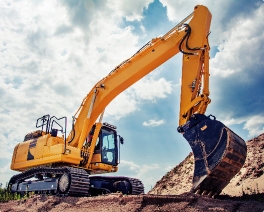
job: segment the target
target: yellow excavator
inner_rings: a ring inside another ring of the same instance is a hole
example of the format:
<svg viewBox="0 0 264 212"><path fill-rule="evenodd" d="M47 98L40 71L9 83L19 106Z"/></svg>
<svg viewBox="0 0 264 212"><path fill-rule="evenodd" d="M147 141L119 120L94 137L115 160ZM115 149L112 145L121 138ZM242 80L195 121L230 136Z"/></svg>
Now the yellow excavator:
<svg viewBox="0 0 264 212"><path fill-rule="evenodd" d="M194 155L195 161L192 192L212 196L218 195L244 164L247 151L245 141L211 115L204 115L207 107L210 102L209 95L209 52L210 48L208 39L212 14L205 6L197 5L192 13L181 22L164 35L153 39L136 52L133 56L124 61L116 67L105 77L96 84L83 100L79 108L73 117L71 130L67 137L66 128L67 117L58 118L54 116L45 115L36 120L38 130L26 135L24 141L15 146L10 169L21 172L10 178L9 187L12 192L24 193L29 191L37 193L49 193L58 195L81 196L97 195L112 192L121 192L125 194L139 194L144 193L144 186L139 179L121 176L106 176L97 174L116 172L118 168L120 143L122 144L124 139L118 134L115 126L102 122L104 111L107 105L119 94L175 55L179 52L183 53L179 124L178 130L190 144Z"/></svg>

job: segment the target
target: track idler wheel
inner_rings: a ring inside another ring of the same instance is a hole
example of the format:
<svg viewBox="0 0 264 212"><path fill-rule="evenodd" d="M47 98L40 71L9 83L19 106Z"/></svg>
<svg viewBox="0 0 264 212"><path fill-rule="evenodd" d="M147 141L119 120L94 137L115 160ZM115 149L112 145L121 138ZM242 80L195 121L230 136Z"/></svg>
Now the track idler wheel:
<svg viewBox="0 0 264 212"><path fill-rule="evenodd" d="M129 182L125 180L121 181L117 181L113 183L113 187L115 192L121 192L123 194L131 194L131 190L132 190L131 186Z"/></svg>
<svg viewBox="0 0 264 212"><path fill-rule="evenodd" d="M64 173L59 179L58 185L59 193L62 194L66 194L68 191L70 187L71 182L70 175L69 173Z"/></svg>
<svg viewBox="0 0 264 212"><path fill-rule="evenodd" d="M227 186L230 181L239 171L242 167L245 161L247 153L247 149L245 141L228 128L222 123L216 120L214 116L206 116L202 114L194 114L185 125L179 127L178 131L182 133L184 137L189 143L193 151L195 163L194 170L193 183L192 192L211 196L215 196L221 193L222 190Z"/></svg>

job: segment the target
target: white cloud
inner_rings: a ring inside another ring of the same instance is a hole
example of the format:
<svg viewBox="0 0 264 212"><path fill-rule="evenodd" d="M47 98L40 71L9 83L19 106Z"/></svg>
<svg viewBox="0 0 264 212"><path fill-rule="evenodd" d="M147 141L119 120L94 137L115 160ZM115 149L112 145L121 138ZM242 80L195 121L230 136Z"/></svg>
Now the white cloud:
<svg viewBox="0 0 264 212"><path fill-rule="evenodd" d="M139 165L131 161L121 160L119 167L119 172L121 173L116 173L116 175L119 175L125 173L125 175L129 177L133 177L141 180L143 183L145 187L145 193L146 193L155 185L157 181L161 179L163 175L164 175L174 167L176 165L172 165L164 164L161 166L158 164L145 164L143 163ZM165 167L164 169L164 165L166 165Z"/></svg>
<svg viewBox="0 0 264 212"><path fill-rule="evenodd" d="M130 170L136 173L136 174L139 173L140 169L140 166L131 161L121 160L120 163L120 167L126 167Z"/></svg>
<svg viewBox="0 0 264 212"><path fill-rule="evenodd" d="M5 165L1 167L0 172L2 174L6 173L9 174L14 172L10 170L10 164L8 163L9 164L5 164Z"/></svg>
<svg viewBox="0 0 264 212"><path fill-rule="evenodd" d="M217 68L218 62L217 64L216 62L215 67L213 67L213 63L211 69L212 75L217 76L224 77L222 78L228 77L236 72L235 70L227 68L225 69L221 68Z"/></svg>
<svg viewBox="0 0 264 212"><path fill-rule="evenodd" d="M166 5L167 9L167 15L169 20L176 22L178 22L178 23L186 17L191 13L193 12L193 9L196 4L197 3L193 2L193 6L190 6L190 4L186 4L186 2L181 0L181 1L162 0L160 0L160 1L165 8Z"/></svg>
<svg viewBox="0 0 264 212"><path fill-rule="evenodd" d="M105 113L106 117L108 116L112 116L116 118L117 119L119 119L126 116L131 113L137 110L138 110L137 104L138 104L135 99L131 99L130 96L125 93L122 93L112 101L107 107Z"/></svg>
<svg viewBox="0 0 264 212"><path fill-rule="evenodd" d="M142 15L144 7L146 9L147 9L149 4L154 1L152 0L145 0L123 1L110 1L108 0L108 6L114 10L115 14L121 17L125 17L127 21L140 21L143 17Z"/></svg>
<svg viewBox="0 0 264 212"><path fill-rule="evenodd" d="M155 102L155 101L157 98L161 98L162 99L167 97L167 94L171 94L172 90L172 83L167 81L163 78L158 79L160 80L155 80L152 78L145 78L143 79L137 83L132 87L132 91L135 92L136 97L143 100L149 100Z"/></svg>
<svg viewBox="0 0 264 212"><path fill-rule="evenodd" d="M139 110L139 106L142 102L142 100L145 100L154 102L158 99L162 99L166 98L168 94L172 93L172 83L167 81L163 78L156 80L151 77L149 78L144 78L140 80L125 91L120 94L107 106L106 111L106 116L112 116L116 118L117 119L124 117L133 112ZM156 123L159 124L159 125L164 123Z"/></svg>
<svg viewBox="0 0 264 212"><path fill-rule="evenodd" d="M161 170L161 167L157 164L143 164L139 165L134 163L135 162L122 160L119 166L119 171L123 173L126 173L126 176L131 177L133 177L139 179L143 182L145 189L145 193L149 191L154 184L161 178L161 174L163 174ZM120 173L117 173L117 175L120 175Z"/></svg>
<svg viewBox="0 0 264 212"><path fill-rule="evenodd" d="M167 166L163 169L168 172L168 171L172 171L170 170L176 166L176 165L173 166L171 165Z"/></svg>
<svg viewBox="0 0 264 212"><path fill-rule="evenodd" d="M234 118L233 119L233 114L231 113L222 113L218 118L220 121L221 119L221 122L227 126L236 125L236 124L240 124L244 123L247 119L246 117Z"/></svg>
<svg viewBox="0 0 264 212"><path fill-rule="evenodd" d="M251 137L251 138L255 136L257 136L263 133L264 133L264 116L261 116L257 115L259 116L254 116L247 118L246 123L244 125L243 129L245 129L249 131L249 137Z"/></svg>
<svg viewBox="0 0 264 212"><path fill-rule="evenodd" d="M260 44L264 42L264 33L259 33L259 29L264 27L263 19L264 9L264 4L257 9L252 17L246 18L241 20L232 27L226 34L229 38L224 42L219 45L219 52L217 52L214 58L210 62L212 75L217 76L227 77L239 72L249 72L254 66L259 65L264 66L264 63L261 55L263 55L263 48L260 47ZM240 73L240 78L244 76ZM244 80L249 80L251 79L244 78Z"/></svg>
<svg viewBox="0 0 264 212"><path fill-rule="evenodd" d="M219 118L223 124L229 127L233 125L238 125L242 124L244 129L248 131L248 137L251 138L259 135L263 133L264 133L264 116L262 115L244 116L242 116L238 118L234 118L232 114L225 114L223 117L223 113Z"/></svg>
<svg viewBox="0 0 264 212"><path fill-rule="evenodd" d="M211 34L209 38L210 40L211 46L217 45L224 40L228 38L228 34L225 33L231 29L236 23L238 19L240 20L244 18L249 15L251 11L250 9L254 9L256 4L257 5L262 2L248 2L246 5L246 2L243 2L243 5L239 5L239 9L235 7L242 3L234 1L222 1L198 0L194 0L190 2L186 3L186 1L180 0L159 0L163 5L167 7L167 13L168 19L176 23L178 23L184 19L188 15L193 12L196 5L203 5L207 7L210 11L212 15L211 30ZM244 9L245 11L241 10Z"/></svg>
<svg viewBox="0 0 264 212"><path fill-rule="evenodd" d="M10 169L10 165L8 162L8 164L1 166L0 177L0 183L2 183L2 188L6 188L6 186L9 181L9 179L14 175L19 173L11 170Z"/></svg>
<svg viewBox="0 0 264 212"><path fill-rule="evenodd" d="M155 127L161 125L165 123L165 120L164 119L160 120L156 120L152 119L151 120L143 122L143 126L151 127Z"/></svg>

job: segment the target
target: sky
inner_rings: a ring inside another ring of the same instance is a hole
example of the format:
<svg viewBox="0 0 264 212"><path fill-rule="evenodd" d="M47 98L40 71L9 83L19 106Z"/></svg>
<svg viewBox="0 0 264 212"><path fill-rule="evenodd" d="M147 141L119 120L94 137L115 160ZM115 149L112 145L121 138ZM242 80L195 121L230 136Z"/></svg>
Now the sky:
<svg viewBox="0 0 264 212"><path fill-rule="evenodd" d="M207 110L206 115L212 114L246 141L264 132L264 57L264 0L219 0L215 1L205 0L180 1L176 0L75 0L56 1L52 0L22 1L0 0L0 164L0 182L5 184L15 172L10 170L10 163L15 145L23 141L25 135L35 130L36 119L46 114L54 115L58 117L67 116L69 121L77 110L83 99L93 86L124 60L130 57L145 44L153 38L163 35L191 13L197 4L206 5L212 14L211 32L209 39L211 48L210 57L210 97L212 101ZM149 191L162 176L186 157L192 151L186 140L177 131L179 116L179 104L182 57L181 52L129 88L112 101L106 109L103 120L116 126L125 143L121 147L121 155L118 174L141 179L145 186L145 192Z"/></svg>

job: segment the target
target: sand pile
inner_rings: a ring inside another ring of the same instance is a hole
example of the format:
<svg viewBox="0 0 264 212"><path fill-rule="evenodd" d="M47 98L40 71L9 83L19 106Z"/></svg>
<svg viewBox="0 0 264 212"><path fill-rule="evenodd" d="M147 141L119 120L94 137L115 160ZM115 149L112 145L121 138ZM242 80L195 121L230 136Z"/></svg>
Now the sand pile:
<svg viewBox="0 0 264 212"><path fill-rule="evenodd" d="M221 194L225 195L236 196L241 196L244 194L251 194L264 193L264 134L257 137L246 142L248 151L246 161L244 165L238 174L232 179L227 187L223 190ZM172 194L178 195L191 190L192 184L192 180L194 165L194 158L191 152L180 164L176 166L158 181L149 194L167 195L169 194L174 195Z"/></svg>

